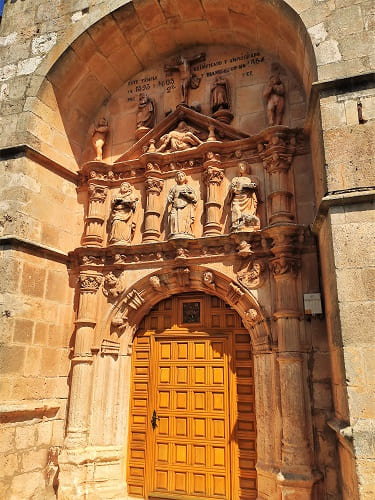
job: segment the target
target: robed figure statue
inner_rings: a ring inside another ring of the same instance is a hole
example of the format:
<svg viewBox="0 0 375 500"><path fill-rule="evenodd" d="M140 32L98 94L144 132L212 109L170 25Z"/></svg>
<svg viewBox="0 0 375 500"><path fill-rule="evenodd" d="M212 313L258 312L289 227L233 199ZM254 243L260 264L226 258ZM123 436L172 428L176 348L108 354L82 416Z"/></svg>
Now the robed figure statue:
<svg viewBox="0 0 375 500"><path fill-rule="evenodd" d="M258 187L256 183L252 182L251 178L245 175L246 171L246 165L243 163L239 163L239 176L233 178L230 189L231 215L232 220L231 229L233 231L249 231L258 230L260 227L260 219L256 214L258 203Z"/></svg>
<svg viewBox="0 0 375 500"><path fill-rule="evenodd" d="M170 207L169 218L169 222L170 238L193 238L192 229L192 225L194 221L195 208L197 203L197 195L194 189L187 184L186 174L182 171L178 171L175 176L176 184L170 189L167 200Z"/></svg>
<svg viewBox="0 0 375 500"><path fill-rule="evenodd" d="M134 221L133 221L138 199L134 195L132 186L128 183L124 181L121 185L119 194L112 199L112 209L110 219L110 223L111 227L108 242L110 244L118 244L129 245L131 241L136 225Z"/></svg>

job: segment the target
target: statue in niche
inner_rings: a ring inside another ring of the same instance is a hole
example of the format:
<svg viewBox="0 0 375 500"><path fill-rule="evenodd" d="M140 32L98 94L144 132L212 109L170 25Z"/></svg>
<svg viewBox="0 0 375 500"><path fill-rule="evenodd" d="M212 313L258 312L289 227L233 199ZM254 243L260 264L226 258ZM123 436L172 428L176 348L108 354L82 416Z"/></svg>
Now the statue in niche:
<svg viewBox="0 0 375 500"><path fill-rule="evenodd" d="M103 161L103 149L109 129L108 125L108 121L103 116L99 121L92 134L92 143L96 153L95 161Z"/></svg>
<svg viewBox="0 0 375 500"><path fill-rule="evenodd" d="M280 79L279 73L273 73L270 77L269 83L264 91L264 96L267 100L267 104L266 108L268 121L270 126L277 125L281 125L282 121L285 103L285 89L284 85Z"/></svg>
<svg viewBox="0 0 375 500"><path fill-rule="evenodd" d="M224 77L217 76L213 84L211 91L211 96L210 101L212 114L213 118L228 124L232 121L233 115L230 111L231 106L230 97L230 89L228 81Z"/></svg>
<svg viewBox="0 0 375 500"><path fill-rule="evenodd" d="M202 144L202 142L191 130L183 120L178 125L176 129L168 133L163 135L160 140L162 145L155 151L160 153L165 152L171 152L182 151Z"/></svg>
<svg viewBox="0 0 375 500"><path fill-rule="evenodd" d="M178 71L180 75L181 95L181 104L188 105L188 92L189 88L194 89L198 88L200 83L201 79L194 74L191 70L191 65L205 60L205 53L201 53L197 55L192 57L177 56L174 64L166 64L164 67L165 72L169 73Z"/></svg>
<svg viewBox="0 0 375 500"><path fill-rule="evenodd" d="M110 219L110 223L111 227L108 242L110 244L118 244L129 245L131 241L136 225L133 220L138 200L134 195L132 186L128 183L124 181L121 185L119 194L113 197L112 202L112 209Z"/></svg>
<svg viewBox="0 0 375 500"><path fill-rule="evenodd" d="M136 137L139 139L144 135L152 128L154 124L155 114L155 104L153 99L142 92L140 95L139 93L138 108L136 118Z"/></svg>
<svg viewBox="0 0 375 500"><path fill-rule="evenodd" d="M187 179L186 174L182 171L178 171L175 176L176 184L170 189L167 200L170 206L169 219L170 238L193 238L192 229L192 225L194 221L195 208L197 203L197 195L194 189L187 184Z"/></svg>
<svg viewBox="0 0 375 500"><path fill-rule="evenodd" d="M231 229L233 231L240 231L238 230L249 231L258 230L260 227L260 220L256 214L258 203L258 195L257 197L258 188L257 184L251 181L251 178L245 175L247 170L245 163L241 162L239 165L239 176L233 178L230 189L231 215L232 222Z"/></svg>

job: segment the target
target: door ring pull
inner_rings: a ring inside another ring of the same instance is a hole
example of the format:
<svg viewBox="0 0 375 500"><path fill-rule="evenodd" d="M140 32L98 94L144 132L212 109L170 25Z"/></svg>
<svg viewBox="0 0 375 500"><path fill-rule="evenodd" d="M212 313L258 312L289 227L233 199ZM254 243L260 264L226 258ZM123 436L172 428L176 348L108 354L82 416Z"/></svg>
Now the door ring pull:
<svg viewBox="0 0 375 500"><path fill-rule="evenodd" d="M157 410L154 410L152 415L151 422L152 427L154 430L157 426L157 421L160 421L160 417L157 416L156 411Z"/></svg>

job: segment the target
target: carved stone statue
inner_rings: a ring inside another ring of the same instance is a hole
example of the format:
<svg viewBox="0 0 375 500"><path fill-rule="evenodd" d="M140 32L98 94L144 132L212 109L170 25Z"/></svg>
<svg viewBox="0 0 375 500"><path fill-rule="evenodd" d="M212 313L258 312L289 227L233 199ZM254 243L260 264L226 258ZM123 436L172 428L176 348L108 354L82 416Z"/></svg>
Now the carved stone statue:
<svg viewBox="0 0 375 500"><path fill-rule="evenodd" d="M133 188L129 183L125 182L121 184L119 195L118 193L112 200L112 210L110 218L110 222L111 226L108 243L111 244L131 244L131 239L135 229L135 222L133 222L134 215L138 198L134 197Z"/></svg>
<svg viewBox="0 0 375 500"><path fill-rule="evenodd" d="M221 109L230 109L230 96L229 85L227 80L219 76L218 75L215 79L213 86L211 90L211 108L213 113Z"/></svg>
<svg viewBox="0 0 375 500"><path fill-rule="evenodd" d="M269 83L265 90L263 95L267 100L267 104L266 108L268 121L270 126L277 125L281 125L282 121L285 103L285 89L284 84L281 82L279 73L275 73L270 76Z"/></svg>
<svg viewBox="0 0 375 500"><path fill-rule="evenodd" d="M176 129L168 133L163 135L160 140L162 145L155 151L158 152L170 152L181 151L197 146L203 143L190 129L184 121L181 121L178 125Z"/></svg>
<svg viewBox="0 0 375 500"><path fill-rule="evenodd" d="M241 162L239 165L239 176L233 178L230 189L231 213L232 221L231 230L234 231L243 230L247 231L252 230L256 230L260 228L260 220L256 214L258 203L258 199L257 194L258 188L256 183L252 182L250 177L246 176L246 164Z"/></svg>
<svg viewBox="0 0 375 500"><path fill-rule="evenodd" d="M193 238L192 227L194 220L195 207L197 202L197 195L194 189L187 184L186 174L182 171L178 171L175 176L176 184L170 189L167 200L170 206L169 218L170 238Z"/></svg>
<svg viewBox="0 0 375 500"><path fill-rule="evenodd" d="M205 61L205 55L206 54L202 53L195 56L191 57L178 56L174 64L165 65L164 68L166 72L173 72L178 71L180 75L181 95L181 103L188 105L188 89L190 88L195 89L199 87L200 82L200 78L195 75L191 70L191 65L201 61Z"/></svg>
<svg viewBox="0 0 375 500"><path fill-rule="evenodd" d="M138 108L136 118L136 127L137 129L136 134L137 138L141 138L146 133L153 127L155 116L155 107L154 100L150 97L143 93L139 94Z"/></svg>
<svg viewBox="0 0 375 500"><path fill-rule="evenodd" d="M107 120L103 116L99 121L97 125L94 129L92 136L92 143L96 153L96 161L102 161L103 157L103 149L108 131L109 129Z"/></svg>

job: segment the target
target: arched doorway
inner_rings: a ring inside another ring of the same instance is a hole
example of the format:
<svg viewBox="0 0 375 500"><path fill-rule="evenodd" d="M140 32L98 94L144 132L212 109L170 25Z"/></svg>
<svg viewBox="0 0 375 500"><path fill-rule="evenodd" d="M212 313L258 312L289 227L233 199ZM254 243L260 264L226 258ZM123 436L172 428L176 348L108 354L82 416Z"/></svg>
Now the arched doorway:
<svg viewBox="0 0 375 500"><path fill-rule="evenodd" d="M175 295L156 304L140 325L134 340L133 351L129 430L129 443L127 473L128 495L144 498L210 498L255 499L257 495L256 474L256 428L252 350L250 336L237 313L216 296L198 293Z"/></svg>

